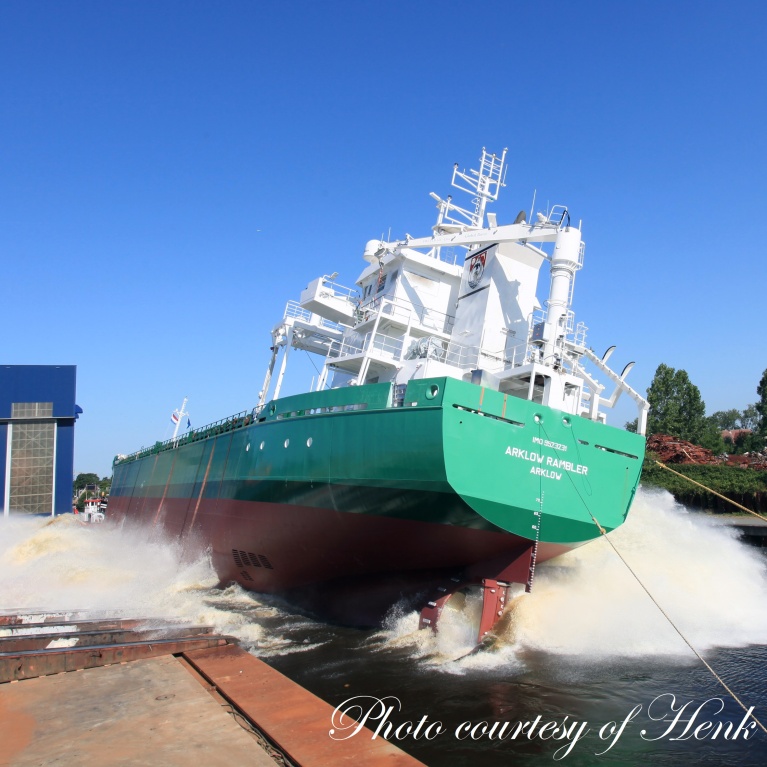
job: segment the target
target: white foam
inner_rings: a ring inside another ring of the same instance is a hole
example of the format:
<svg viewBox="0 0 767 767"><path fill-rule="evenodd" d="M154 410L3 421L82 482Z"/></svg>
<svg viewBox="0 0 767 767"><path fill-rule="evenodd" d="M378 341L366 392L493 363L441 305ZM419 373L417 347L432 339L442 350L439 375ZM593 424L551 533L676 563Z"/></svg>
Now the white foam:
<svg viewBox="0 0 767 767"><path fill-rule="evenodd" d="M450 671L518 664L527 650L591 659L658 655L691 658L692 652L671 624L671 620L699 652L717 646L741 646L767 643L767 566L762 553L738 540L737 532L676 503L669 492L639 489L626 525L610 534L610 540L670 619L665 617L608 543L601 539L537 567L533 592L516 600L514 615L493 651L468 656L476 637L477 618L466 613L443 615L438 635L413 631L418 614L392 615L382 639L387 646L410 645L414 655L437 664L449 662Z"/></svg>
<svg viewBox="0 0 767 767"><path fill-rule="evenodd" d="M327 642L327 631L321 640L291 640L291 636L305 635L306 620L238 586L213 591L217 578L207 557L181 564L181 545L106 525L83 525L77 518L67 514L52 521L36 518L11 517L0 521L0 591L3 610L84 610L107 613L117 610L132 617L176 618L214 626L217 631L233 635L263 655L307 651ZM396 605L381 631L369 637L366 644L373 652L405 651L424 665L434 665L459 673L468 669L519 666L527 650L590 659L659 655L689 658L692 653L605 540L599 540L537 567L533 593L516 600L514 613L493 652L467 656L475 644L479 607L478 594L450 602L437 634L418 630L418 613ZM737 533L675 503L667 492L639 490L627 523L609 537L670 618L700 652L715 646L767 645L767 569L763 554L737 540Z"/></svg>
<svg viewBox="0 0 767 767"><path fill-rule="evenodd" d="M626 524L611 534L609 539L667 616L667 620L607 541L601 539L537 568L533 594L522 599L517 618L517 638L521 645L564 654L626 656L653 654L689 654L689 650L671 624L671 620L699 652L715 646L740 646L767 642L767 616L762 607L767 601L767 570L762 553L738 540L737 532L698 514L690 513L665 491L647 491L640 489Z"/></svg>
<svg viewBox="0 0 767 767"><path fill-rule="evenodd" d="M248 614L261 607L256 597L235 585L211 595L211 589L219 582L206 555L193 562L182 563L180 544L167 542L138 531L121 530L109 525L85 525L72 515L64 515L51 520L19 516L0 521L0 590L5 610L87 611L91 616L122 614L126 617L176 619L212 626L219 632L237 636L246 647L258 644L264 637L264 631Z"/></svg>

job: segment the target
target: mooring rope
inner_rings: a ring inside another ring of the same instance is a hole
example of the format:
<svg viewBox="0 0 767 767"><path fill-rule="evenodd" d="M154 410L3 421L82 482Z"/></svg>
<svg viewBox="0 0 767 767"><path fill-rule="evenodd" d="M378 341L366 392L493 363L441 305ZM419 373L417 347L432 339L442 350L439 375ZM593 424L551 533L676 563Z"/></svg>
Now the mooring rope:
<svg viewBox="0 0 767 767"><path fill-rule="evenodd" d="M623 563L655 605L685 643L714 677L729 694L767 735L767 729L755 715L746 706L722 678L700 654L666 612L627 562L607 535L606 531L595 521L603 537ZM589 512L593 519L593 515Z"/></svg>
<svg viewBox="0 0 767 767"><path fill-rule="evenodd" d="M605 529L594 516L569 472L565 472L569 479L576 493L580 498L590 517L603 537L653 603L688 647L719 683L766 735L767 728L741 700L722 678L700 654L658 602L633 569L618 550L614 543L610 540ZM555 453L559 455L558 451L554 448ZM545 429L541 428L546 434Z"/></svg>
<svg viewBox="0 0 767 767"><path fill-rule="evenodd" d="M696 481L682 473L672 469L667 465L655 459L654 463L672 473L700 487L718 497L724 500L754 516L767 522L767 517L761 515L753 511L731 499Z"/></svg>

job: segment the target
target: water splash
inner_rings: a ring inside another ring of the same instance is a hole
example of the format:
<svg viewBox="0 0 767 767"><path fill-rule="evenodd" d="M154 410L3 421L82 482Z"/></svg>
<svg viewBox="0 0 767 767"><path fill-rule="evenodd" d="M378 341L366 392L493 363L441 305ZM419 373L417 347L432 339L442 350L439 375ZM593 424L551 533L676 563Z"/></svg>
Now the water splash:
<svg viewBox="0 0 767 767"><path fill-rule="evenodd" d="M716 646L742 646L767 642L767 616L760 607L767 599L767 569L762 554L738 540L738 532L700 514L690 513L665 491L639 491L627 523L609 536L612 543L669 618L700 652ZM600 539L538 569L533 593L519 605L516 628L519 645L555 653L593 656L688 655L691 651L608 543Z"/></svg>
<svg viewBox="0 0 767 767"><path fill-rule="evenodd" d="M207 556L190 563L182 563L180 546L138 531L120 530L108 525L86 525L73 515L64 515L51 520L19 516L0 521L0 589L3 610L86 611L93 617L120 615L161 620L181 620L212 626L219 632L235 635L246 646L253 646L264 640L264 631L250 616L262 609L268 612L271 608L261 605L256 596L234 585L222 591L210 591L219 582Z"/></svg>
<svg viewBox="0 0 767 767"><path fill-rule="evenodd" d="M393 610L383 631L377 637L384 647L408 646L413 654L430 664L448 666L451 671L514 665L529 651L558 656L576 656L581 660L651 656L690 658L691 651L658 606L662 609L699 652L718 646L742 646L767 643L767 615L761 608L767 600L767 568L763 554L739 541L737 532L713 518L690 512L666 492L640 489L626 524L609 535L612 543L656 601L657 606L605 539L600 539L538 567L533 592L513 600L513 613L498 630L499 639L492 653L470 654L476 635L479 595L467 601L466 608L444 614L437 635L417 631L417 614Z"/></svg>
<svg viewBox="0 0 767 767"><path fill-rule="evenodd" d="M207 557L180 565L180 544L145 537L142 533L100 525L86 526L67 514L52 521L15 517L0 522L0 588L4 609L79 609L179 619L212 625L219 632L231 634L263 656L305 652L332 641L335 629L308 620L276 600L248 592L238 586L215 590L217 579ZM521 667L530 651L581 660L647 656L690 657L691 652L604 539L595 541L556 560L538 565L533 593L519 598L493 652L468 655L474 646L480 603L478 593L451 600L437 635L418 629L418 614L399 605L392 610L381 630L361 640L371 652L404 652L424 666L436 666L461 673L465 670ZM761 608L767 600L767 570L762 553L738 541L736 532L678 505L666 491L639 490L627 523L609 537L664 610L697 649L767 643L767 616Z"/></svg>

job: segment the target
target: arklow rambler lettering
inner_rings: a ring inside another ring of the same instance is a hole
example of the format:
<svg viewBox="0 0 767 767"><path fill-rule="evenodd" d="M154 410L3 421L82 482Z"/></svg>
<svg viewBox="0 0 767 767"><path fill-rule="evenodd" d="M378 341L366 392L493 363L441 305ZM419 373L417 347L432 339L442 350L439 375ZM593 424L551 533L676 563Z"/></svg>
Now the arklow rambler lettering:
<svg viewBox="0 0 767 767"><path fill-rule="evenodd" d="M505 454L513 458L530 462L532 465L529 473L561 481L563 471L584 476L588 474L589 468L585 465L575 463L569 460L540 454L534 451L515 447L507 446Z"/></svg>

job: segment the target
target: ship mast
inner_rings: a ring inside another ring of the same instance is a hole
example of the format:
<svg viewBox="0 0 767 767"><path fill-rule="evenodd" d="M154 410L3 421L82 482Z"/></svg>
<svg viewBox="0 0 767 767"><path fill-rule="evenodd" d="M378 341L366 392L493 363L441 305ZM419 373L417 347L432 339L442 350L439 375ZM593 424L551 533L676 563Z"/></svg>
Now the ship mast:
<svg viewBox="0 0 767 767"><path fill-rule="evenodd" d="M180 409L173 412L172 418L175 422L175 427L172 439L176 439L180 423L184 417L189 415L188 411L185 410L188 401L188 397L185 397L183 401L182 405ZM173 416L177 416L174 420Z"/></svg>
<svg viewBox="0 0 767 767"><path fill-rule="evenodd" d="M437 222L433 229L436 234L462 231L467 228L480 229L484 227L485 212L487 204L498 199L500 188L505 186L505 158L508 150L504 148L502 155L491 154L483 147L479 166L479 170L459 170L459 165L455 163L451 183L453 187L473 196L474 211L467 210L455 204L450 195L444 200L434 193L430 195L437 201L439 212ZM495 223L493 214L488 214L488 226L494 227Z"/></svg>

